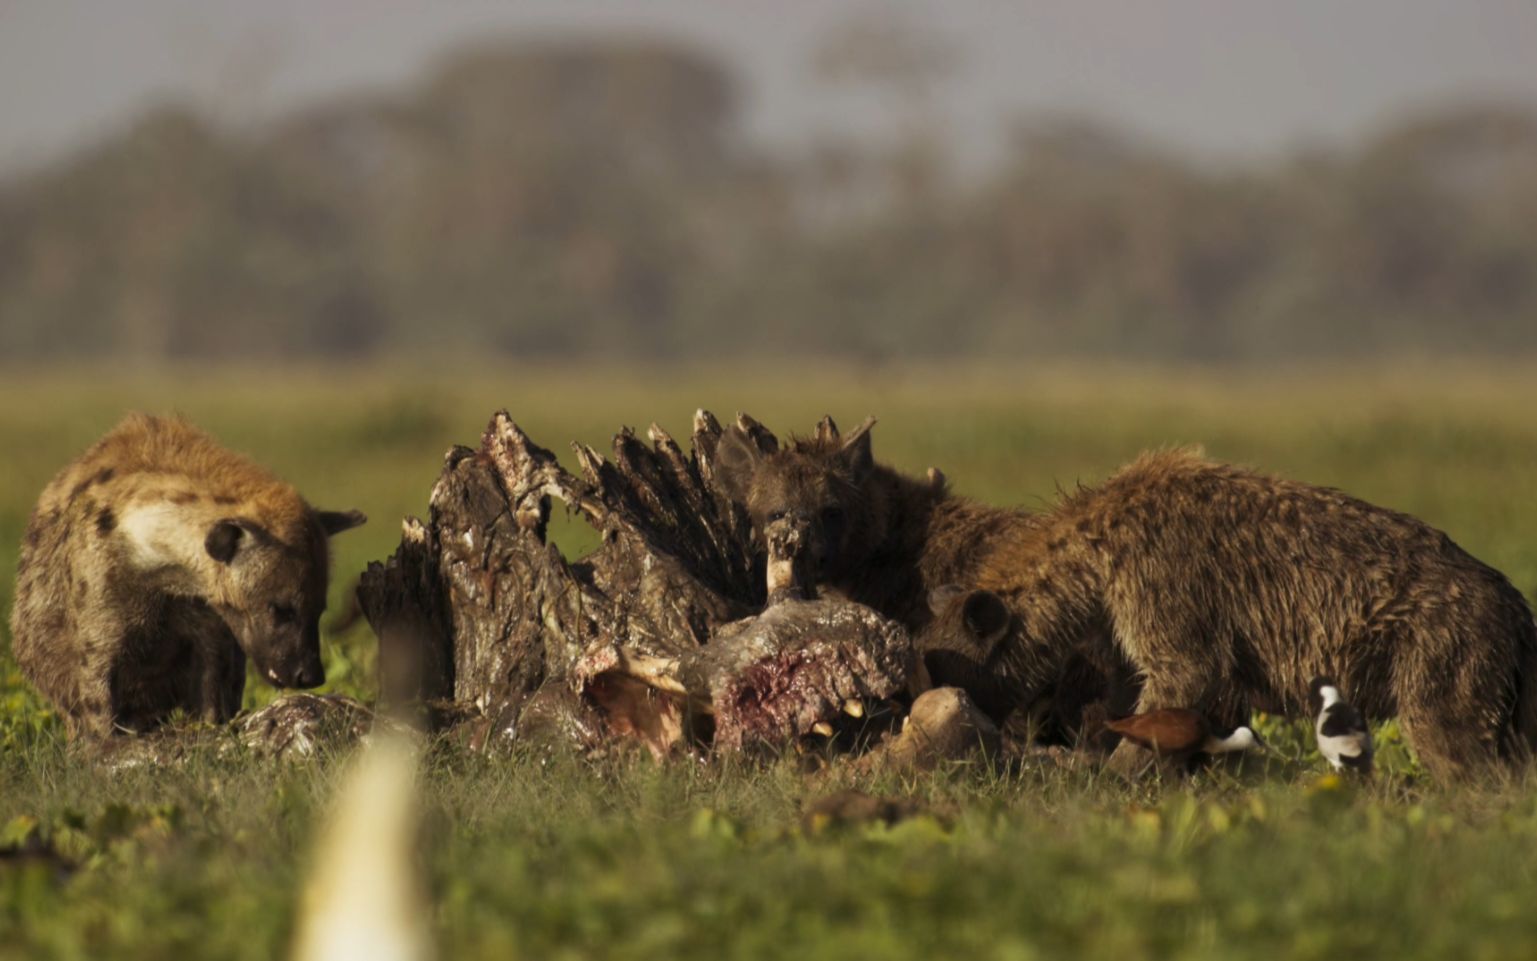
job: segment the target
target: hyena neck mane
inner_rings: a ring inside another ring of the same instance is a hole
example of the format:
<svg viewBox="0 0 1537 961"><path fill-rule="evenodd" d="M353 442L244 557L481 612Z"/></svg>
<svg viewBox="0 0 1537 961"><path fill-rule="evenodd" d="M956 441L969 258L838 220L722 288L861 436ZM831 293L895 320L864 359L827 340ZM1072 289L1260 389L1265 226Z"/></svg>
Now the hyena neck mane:
<svg viewBox="0 0 1537 961"><path fill-rule="evenodd" d="M1000 721L1015 709L1030 709L1060 681L1070 657L1078 653L1097 671L1110 676L1121 666L1105 609L1107 558L1102 547L1102 519L1095 516L1095 492L1081 491L1040 512L1002 511L963 502L948 510L953 522L948 532L934 535L930 547L927 621L918 628L917 644L934 684L964 687L983 710ZM946 551L945 544L975 545L972 551ZM948 572L943 572L942 557L955 556Z"/></svg>
<svg viewBox="0 0 1537 961"><path fill-rule="evenodd" d="M871 607L915 630L929 621L928 592L941 585L972 582L999 546L1035 530L1046 515L989 507L951 493L937 470L923 479L908 477L872 459L869 419L849 435L840 435L830 419L825 419L814 438L793 438L783 447L761 440L739 424L723 433L716 451L716 476L732 499L746 507L761 549L770 555L769 590L829 590Z"/></svg>
<svg viewBox="0 0 1537 961"><path fill-rule="evenodd" d="M941 477L912 478L884 465L875 465L861 491L869 516L871 531L877 532L863 558L857 558L828 583L852 597L917 629L929 617L928 594L938 586L975 581L1001 543L1013 538L1028 537L1043 524L1041 514L989 506L951 492Z"/></svg>

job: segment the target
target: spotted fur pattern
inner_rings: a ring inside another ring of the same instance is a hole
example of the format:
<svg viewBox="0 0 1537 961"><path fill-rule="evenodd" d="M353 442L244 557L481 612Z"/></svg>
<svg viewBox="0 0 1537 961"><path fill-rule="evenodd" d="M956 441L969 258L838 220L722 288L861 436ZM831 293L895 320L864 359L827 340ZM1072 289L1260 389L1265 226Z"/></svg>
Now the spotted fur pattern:
<svg viewBox="0 0 1537 961"><path fill-rule="evenodd" d="M100 735L155 726L176 709L209 721L226 720L240 707L248 655L262 676L280 686L313 686L324 679L319 657L318 618L325 604L328 575L328 535L363 522L362 514L313 511L293 488L181 420L133 414L49 482L30 519L22 546L12 624L14 653L25 675L65 715L73 734Z"/></svg>

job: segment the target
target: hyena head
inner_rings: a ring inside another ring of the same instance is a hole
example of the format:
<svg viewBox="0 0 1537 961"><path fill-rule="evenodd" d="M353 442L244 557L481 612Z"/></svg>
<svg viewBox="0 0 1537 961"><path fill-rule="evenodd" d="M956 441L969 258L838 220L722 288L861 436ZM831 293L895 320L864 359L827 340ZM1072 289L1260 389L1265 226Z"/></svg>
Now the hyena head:
<svg viewBox="0 0 1537 961"><path fill-rule="evenodd" d="M935 687L957 687L963 689L980 708L998 721L1029 698L1027 692L1034 686L1031 679L1042 671L1021 671L1017 619L1000 595L990 590L970 590L954 585L947 585L930 592L931 619L914 640L930 684Z"/></svg>
<svg viewBox="0 0 1537 961"><path fill-rule="evenodd" d="M210 526L203 545L215 563L215 581L207 599L231 629L241 647L263 678L279 688L313 688L324 682L325 674L320 655L319 620L325 607L329 573L328 537L364 523L361 512L310 511L283 536L249 518L223 518Z"/></svg>
<svg viewBox="0 0 1537 961"><path fill-rule="evenodd" d="M812 597L820 583L839 583L857 571L884 536L865 487L874 468L870 440L873 418L844 438L827 419L815 438L792 438L786 448L765 447L738 425L725 430L716 451L715 473L728 494L748 511L759 546L768 554L768 592L771 600L785 596Z"/></svg>

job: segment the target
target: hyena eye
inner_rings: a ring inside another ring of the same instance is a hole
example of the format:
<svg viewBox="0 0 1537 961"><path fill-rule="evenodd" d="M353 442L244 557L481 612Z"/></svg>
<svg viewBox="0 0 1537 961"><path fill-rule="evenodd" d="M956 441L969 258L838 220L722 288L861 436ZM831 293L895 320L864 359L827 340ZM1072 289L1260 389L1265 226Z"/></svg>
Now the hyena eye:
<svg viewBox="0 0 1537 961"><path fill-rule="evenodd" d="M770 523L776 523L783 520L787 517L787 512L783 510L776 510L768 513L767 520Z"/></svg>
<svg viewBox="0 0 1537 961"><path fill-rule="evenodd" d="M293 606L273 603L269 607L273 620L280 625L296 623L298 619L297 611Z"/></svg>

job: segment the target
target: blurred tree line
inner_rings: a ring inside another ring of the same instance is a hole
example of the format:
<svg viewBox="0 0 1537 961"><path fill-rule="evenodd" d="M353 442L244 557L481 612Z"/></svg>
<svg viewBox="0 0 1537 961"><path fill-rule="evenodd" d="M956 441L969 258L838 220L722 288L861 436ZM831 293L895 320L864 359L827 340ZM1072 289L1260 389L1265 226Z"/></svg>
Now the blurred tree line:
<svg viewBox="0 0 1537 961"><path fill-rule="evenodd" d="M1003 160L978 177L952 177L942 140L917 126L893 144L829 142L795 159L756 150L738 134L738 87L722 64L667 42L497 46L462 53L405 95L356 96L237 133L186 110L163 108L88 151L0 184L0 359L349 357L440 349L521 356L594 355L659 358L753 352L863 356L1068 355L1219 361L1395 352L1480 354L1537 350L1537 114L1516 107L1472 106L1417 118L1348 150L1306 152L1273 165L1212 169L1071 119L1021 125Z"/></svg>

